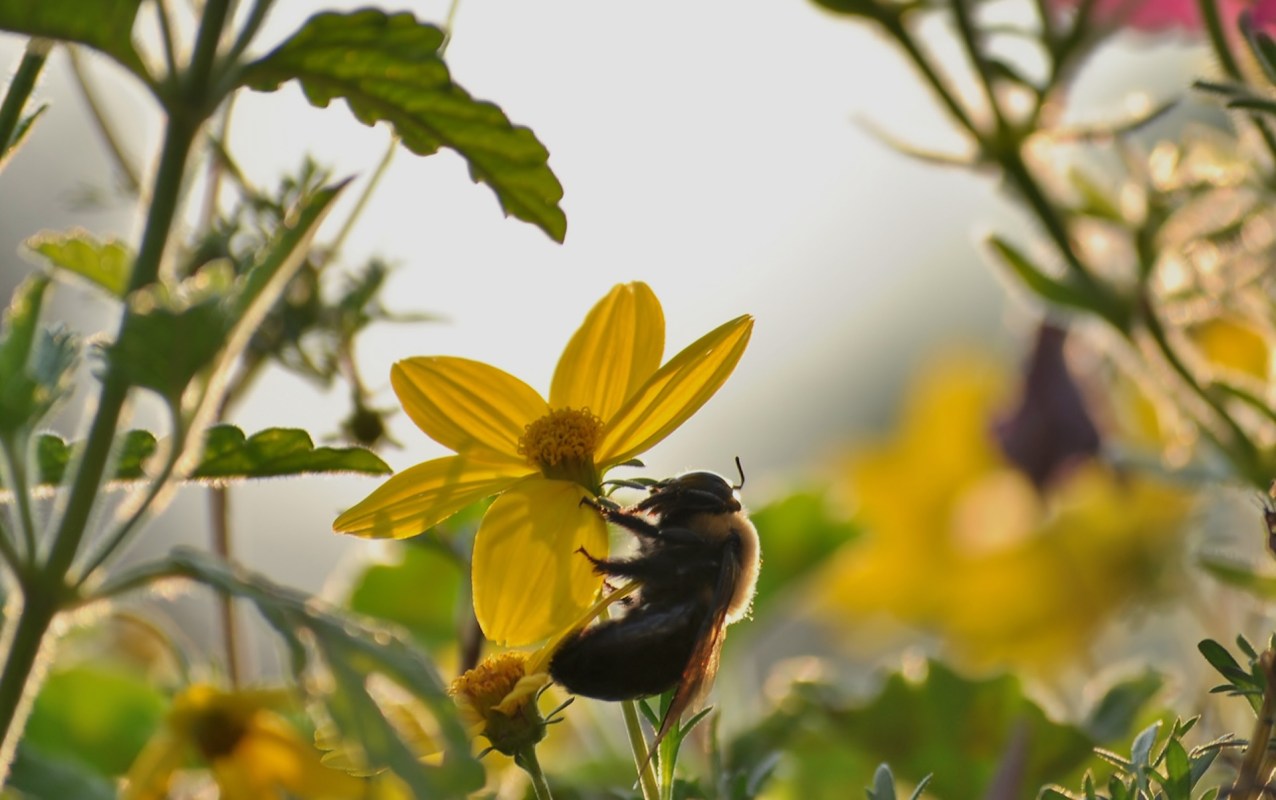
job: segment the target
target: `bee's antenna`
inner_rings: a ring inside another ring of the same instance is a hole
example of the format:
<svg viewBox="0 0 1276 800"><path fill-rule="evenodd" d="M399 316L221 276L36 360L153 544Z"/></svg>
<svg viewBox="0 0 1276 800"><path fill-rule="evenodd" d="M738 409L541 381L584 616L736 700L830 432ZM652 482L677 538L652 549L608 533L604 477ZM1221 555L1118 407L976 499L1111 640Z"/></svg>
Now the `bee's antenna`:
<svg viewBox="0 0 1276 800"><path fill-rule="evenodd" d="M745 476L742 467L740 457L736 455L735 462L740 478L740 482L732 487L733 489L737 491L741 489L745 483Z"/></svg>

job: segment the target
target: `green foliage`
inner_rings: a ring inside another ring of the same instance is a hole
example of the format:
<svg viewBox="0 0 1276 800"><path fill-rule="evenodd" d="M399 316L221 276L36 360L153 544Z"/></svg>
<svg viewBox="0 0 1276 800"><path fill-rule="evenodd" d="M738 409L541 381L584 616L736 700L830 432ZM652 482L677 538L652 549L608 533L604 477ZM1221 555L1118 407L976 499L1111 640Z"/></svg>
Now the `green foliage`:
<svg viewBox="0 0 1276 800"><path fill-rule="evenodd" d="M255 478L316 473L332 473L349 472L373 475L387 474L392 471L380 458L370 451L360 448L315 447L309 434L299 429L274 428L265 430L248 437L236 426L223 424L208 429L202 460L190 475L196 479L224 480L235 478Z"/></svg>
<svg viewBox="0 0 1276 800"><path fill-rule="evenodd" d="M795 684L778 709L729 745L723 765L725 782L733 788L726 796L739 800L757 795L743 790L752 771L780 755L787 790L795 796L821 796L833 785L865 784L878 763L890 763L894 773L917 785L930 775L935 796L952 799L985 797L996 780L998 789L1018 797L1059 776L1079 772L1101 740L1095 734L1125 736L1160 682L1148 674L1113 685L1084 724L1077 727L1053 721L1025 695L1020 682L1011 675L977 680L964 678L938 662L930 661L924 679L912 682L899 673L888 677L880 692L868 704L852 705L828 687L810 683ZM1017 775L1017 783L1008 786L1001 783Z"/></svg>
<svg viewBox="0 0 1276 800"><path fill-rule="evenodd" d="M1198 563L1210 574L1222 582L1243 590L1262 600L1276 600L1276 577L1259 573L1250 566L1217 554L1203 554Z"/></svg>
<svg viewBox="0 0 1276 800"><path fill-rule="evenodd" d="M142 430L131 430L123 436L116 454L116 464L111 479L117 481L134 481L145 477L145 463L157 450L157 441L152 433ZM76 447L55 434L41 434L36 441L36 461L38 484L48 486L61 484Z"/></svg>
<svg viewBox="0 0 1276 800"><path fill-rule="evenodd" d="M428 645L439 645L456 640L459 603L465 565L431 535L427 534L407 540L398 546L399 561L368 566L356 580L347 603L353 611L393 622L402 626L418 640Z"/></svg>
<svg viewBox="0 0 1276 800"><path fill-rule="evenodd" d="M1259 711L1266 686L1266 680L1259 656L1252 646L1244 637L1238 636L1237 645L1248 658L1248 669L1242 667L1225 647L1211 639L1202 640L1197 646L1204 658L1225 678L1225 683L1212 688L1210 692L1245 697L1256 715ZM1276 637L1271 644L1276 645Z"/></svg>
<svg viewBox="0 0 1276 800"><path fill-rule="evenodd" d="M112 782L75 760L52 757L42 752L29 741L24 739L19 745L8 776L7 787L19 793L19 798L30 798L37 800L60 798L79 800L116 800L117 792ZM7 792L1 796L7 799L12 795Z"/></svg>
<svg viewBox="0 0 1276 800"><path fill-rule="evenodd" d="M859 531L855 523L837 516L829 506L829 501L823 492L810 491L794 493L750 513L750 517L766 542L766 568L759 573L755 604L761 605L783 588L792 586L810 571L820 565L837 548L856 537Z"/></svg>
<svg viewBox="0 0 1276 800"><path fill-rule="evenodd" d="M1176 720L1165 739L1158 745L1158 736L1163 723L1159 721L1141 731L1132 741L1129 759L1107 750L1097 750L1097 754L1117 769L1107 782L1106 791L1098 788L1094 777L1090 772L1083 778L1081 791L1073 793L1057 785L1043 787L1040 797L1044 800L1192 800L1192 792L1218 754L1218 743L1214 742L1188 751L1181 741L1197 722L1194 718L1186 721ZM1201 796L1201 800L1216 796L1218 790L1212 789Z"/></svg>
<svg viewBox="0 0 1276 800"><path fill-rule="evenodd" d="M26 741L47 757L81 763L104 775L119 775L126 771L156 729L167 707L167 699L142 676L117 668L112 669L85 665L52 672L37 697L28 723Z"/></svg>
<svg viewBox="0 0 1276 800"><path fill-rule="evenodd" d="M142 0L41 0L34 2L27 0L0 0L0 29L29 36L81 43L105 53L138 76L147 79L147 73L142 61L133 45L132 34L135 19Z"/></svg>
<svg viewBox="0 0 1276 800"><path fill-rule="evenodd" d="M232 321L228 314L226 295L216 292L204 294L188 304L185 299L169 295L157 287L144 290L126 319L118 339L105 351L112 368L130 384L154 390L174 407L179 407L182 394L195 376L211 364L226 343Z"/></svg>
<svg viewBox="0 0 1276 800"><path fill-rule="evenodd" d="M1063 280L1051 277L1039 266L1035 264L1017 248L998 236L992 236L987 240L993 252L1005 267L1033 293L1054 304L1073 309L1087 309L1093 306L1092 299L1083 291Z"/></svg>
<svg viewBox="0 0 1276 800"><path fill-rule="evenodd" d="M28 239L25 244L28 249L44 257L52 267L80 277L99 287L115 298L123 298L126 292L132 264L132 254L125 244L115 239L100 241L86 230L76 230L66 233L44 232Z"/></svg>
<svg viewBox="0 0 1276 800"><path fill-rule="evenodd" d="M49 281L43 276L31 276L15 292L5 316L4 329L0 333L0 436L6 439L37 424L68 390L72 371L77 355L77 348L72 337L64 332L49 332L39 328L40 312Z"/></svg>
<svg viewBox="0 0 1276 800"><path fill-rule="evenodd" d="M227 565L206 554L180 547L166 561L149 565L116 579L125 585L135 585L160 576L182 576L204 584L217 591L251 601L287 646L298 685L315 693L345 741L361 747L368 766L393 770L418 797L454 796L477 789L483 783L483 770L470 754L470 744L441 678L427 656L404 640L400 633L372 622L343 615L313 597L275 583L262 576ZM435 717L446 758L439 764L423 763L398 734L368 692L367 680L371 673L381 674L418 698ZM328 674L333 681L325 688L308 677L317 670Z"/></svg>
<svg viewBox="0 0 1276 800"><path fill-rule="evenodd" d="M877 769L874 775L872 786L866 790L867 800L898 800L893 775L888 765L883 762ZM909 796L909 800L918 800L931 780L929 774L921 780Z"/></svg>
<svg viewBox="0 0 1276 800"><path fill-rule="evenodd" d="M298 32L265 57L244 67L243 84L260 91L274 91L288 81L297 80L311 103L324 108L335 98L345 99L356 117L367 125L388 120L407 148L419 155L431 155L443 146L454 150L468 162L472 177L491 186L506 213L536 225L557 241L563 241L567 220L558 205L563 189L548 167L548 152L528 129L513 125L496 105L476 100L453 82L439 51L446 37L437 27L418 22L410 13L390 14L374 9L364 9L346 14L324 13L315 15Z"/></svg>
<svg viewBox="0 0 1276 800"><path fill-rule="evenodd" d="M222 483L232 480L318 474L353 473L372 475L388 474L391 470L377 455L362 448L315 447L309 434L299 429L277 428L266 429L249 436L236 426L221 423L208 429L201 458L189 477L199 480L213 480ZM123 436L115 454L115 467L110 480L118 482L133 482L146 478L146 464L159 448L153 433L142 430L131 430ZM61 484L78 443L70 443L55 434L41 434L36 441L37 483L48 487Z"/></svg>

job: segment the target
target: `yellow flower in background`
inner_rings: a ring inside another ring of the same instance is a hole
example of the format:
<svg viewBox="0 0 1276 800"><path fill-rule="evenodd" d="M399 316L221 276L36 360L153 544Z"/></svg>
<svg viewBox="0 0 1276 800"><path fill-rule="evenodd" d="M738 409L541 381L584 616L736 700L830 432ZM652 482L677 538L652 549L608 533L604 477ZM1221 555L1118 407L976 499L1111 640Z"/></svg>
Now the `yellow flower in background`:
<svg viewBox="0 0 1276 800"><path fill-rule="evenodd" d="M335 531L373 538L404 538L420 534L463 508L492 495L499 495L481 522L475 540L472 568L475 611L486 637L501 644L520 645L538 641L565 627L593 601L601 581L577 548L601 555L607 551L606 527L596 512L581 506L581 499L598 494L605 472L654 446L694 414L729 377L749 341L753 319L743 315L713 330L661 365L664 342L664 317L658 299L644 283L618 285L592 309L563 352L552 379L548 401L521 380L485 363L452 357L417 357L398 362L391 370L392 385L407 415L426 434L457 453L403 470L333 522Z"/></svg>
<svg viewBox="0 0 1276 800"><path fill-rule="evenodd" d="M1082 460L1057 475L1042 489L1004 455L993 435L993 419L1011 403L1010 384L1002 368L987 359L972 355L947 359L922 375L912 387L897 432L887 441L860 449L850 469L850 483L866 533L834 555L817 581L815 595L819 607L835 619L882 615L937 633L959 658L972 665L1013 664L1050 670L1082 652L1105 621L1128 601L1154 589L1160 574L1178 555L1176 532L1188 507L1182 492L1134 475L1120 475L1094 458Z"/></svg>
<svg viewBox="0 0 1276 800"><path fill-rule="evenodd" d="M130 769L121 796L121 800L162 800L168 797L173 775L194 757L211 772L223 798L238 800L274 800L283 796L320 800L341 800L365 797L365 783L357 778L329 769L320 763L320 755L277 711L288 704L288 694L281 690L224 691L206 684L192 684L175 697L161 730L146 745Z"/></svg>
<svg viewBox="0 0 1276 800"><path fill-rule="evenodd" d="M1233 317L1216 317L1187 328L1188 336L1211 365L1246 375L1266 384L1270 373L1271 354L1267 339L1257 330L1249 324Z"/></svg>

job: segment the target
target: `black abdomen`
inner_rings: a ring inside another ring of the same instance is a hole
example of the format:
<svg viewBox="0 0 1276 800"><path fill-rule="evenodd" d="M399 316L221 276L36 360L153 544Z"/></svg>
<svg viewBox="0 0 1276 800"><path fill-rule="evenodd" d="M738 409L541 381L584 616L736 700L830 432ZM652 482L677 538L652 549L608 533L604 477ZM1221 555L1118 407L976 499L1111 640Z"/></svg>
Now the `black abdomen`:
<svg viewBox="0 0 1276 800"><path fill-rule="evenodd" d="M704 617L704 610L695 603L657 610L639 606L622 618L603 622L586 629L562 646L552 658L549 669L552 678L573 693L604 700L623 700L659 694L670 689L678 683L688 662Z"/></svg>

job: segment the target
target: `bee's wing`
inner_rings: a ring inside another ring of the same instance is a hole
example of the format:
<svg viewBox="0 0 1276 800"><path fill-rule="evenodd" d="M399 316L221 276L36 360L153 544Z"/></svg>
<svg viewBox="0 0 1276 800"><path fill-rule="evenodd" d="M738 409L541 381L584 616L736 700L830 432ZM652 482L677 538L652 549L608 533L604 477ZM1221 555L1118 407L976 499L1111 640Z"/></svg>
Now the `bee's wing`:
<svg viewBox="0 0 1276 800"><path fill-rule="evenodd" d="M733 536L724 541L725 551L710 607L710 612L705 618L697 635L691 654L669 708L651 745L652 753L668 732L677 724L686 710L712 685L718 669L722 644L725 637L726 617L728 608L741 572L740 544L737 537Z"/></svg>

